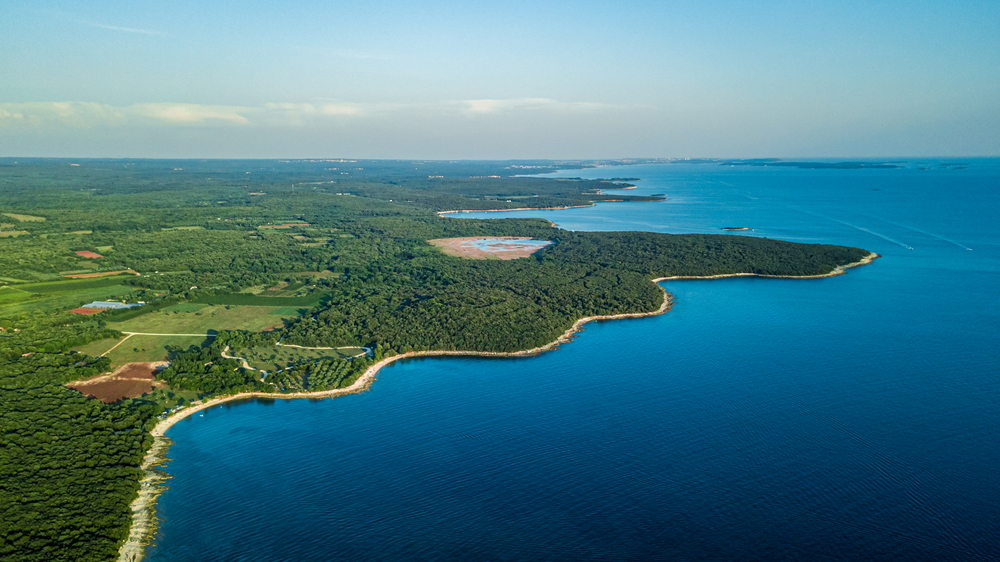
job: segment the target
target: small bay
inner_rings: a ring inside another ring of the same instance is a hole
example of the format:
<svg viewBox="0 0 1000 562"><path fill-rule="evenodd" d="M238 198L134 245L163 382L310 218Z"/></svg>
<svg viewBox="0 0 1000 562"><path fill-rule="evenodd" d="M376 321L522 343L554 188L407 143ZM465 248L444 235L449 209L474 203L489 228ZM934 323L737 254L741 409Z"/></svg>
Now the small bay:
<svg viewBox="0 0 1000 562"><path fill-rule="evenodd" d="M156 562L198 560L995 560L1000 551L1000 369L996 364L1000 318L1000 245L996 240L1000 202L1000 160L972 158L965 169L942 168L937 161L906 161L901 169L835 170L681 164L562 171L558 177L640 177L630 195L667 194L668 202L608 203L580 209L451 215L473 218L542 217L568 229L719 233L728 226L754 229L733 234L863 247L883 257L838 277L810 280L746 278L664 282L677 301L670 312L656 317L588 324L574 341L536 357L512 359L430 358L401 362L382 370L369 392L328 400L264 400L225 404L181 421L170 429L169 487L159 500L160 529L146 559Z"/></svg>

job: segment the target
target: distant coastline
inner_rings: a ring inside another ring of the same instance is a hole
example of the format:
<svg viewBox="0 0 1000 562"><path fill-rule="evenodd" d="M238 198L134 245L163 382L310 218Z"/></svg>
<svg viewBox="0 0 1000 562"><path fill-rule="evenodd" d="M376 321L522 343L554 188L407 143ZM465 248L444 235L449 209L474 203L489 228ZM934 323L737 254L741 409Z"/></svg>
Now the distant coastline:
<svg viewBox="0 0 1000 562"><path fill-rule="evenodd" d="M437 213L440 217L447 214L466 213L491 212L526 211L538 211L561 210L577 208L586 208L595 206L599 203L618 202L625 201L621 199L612 199L610 200L593 201L586 205L557 206L553 207L529 207L502 209L466 209L439 211ZM662 199L639 202L656 202L670 200L667 196L660 194L656 194L649 197L657 197ZM615 190L637 189L637 186L631 185L626 187L608 188ZM604 195L604 190L598 190L597 195ZM549 221L554 226L556 224Z"/></svg>
<svg viewBox="0 0 1000 562"><path fill-rule="evenodd" d="M131 505L133 516L129 536L119 550L119 562L137 562L143 558L145 548L156 529L155 514L156 499L163 490L162 484L168 477L157 468L168 462L166 456L170 443L164 434L176 423L200 411L228 402L253 398L292 399L304 398L317 399L359 393L369 389L380 369L400 360L421 357L449 356L454 357L490 357L505 358L534 356L555 349L560 345L572 341L572 336L581 330L583 325L589 322L656 316L669 311L674 303L673 296L662 287L664 299L655 311L592 316L581 318L555 340L542 346L515 352L495 352L448 350L412 351L385 358L371 366L353 383L345 388L314 392L280 393L247 392L213 398L206 402L179 410L157 424L150 432L155 442L145 457L141 468L144 472L138 496ZM837 267L827 274L804 276L783 276L748 273L723 274L710 276L674 276L651 279L655 283L674 280L698 280L748 276L793 279L812 279L830 277L844 274L848 269L869 264L880 256L874 252L858 261Z"/></svg>

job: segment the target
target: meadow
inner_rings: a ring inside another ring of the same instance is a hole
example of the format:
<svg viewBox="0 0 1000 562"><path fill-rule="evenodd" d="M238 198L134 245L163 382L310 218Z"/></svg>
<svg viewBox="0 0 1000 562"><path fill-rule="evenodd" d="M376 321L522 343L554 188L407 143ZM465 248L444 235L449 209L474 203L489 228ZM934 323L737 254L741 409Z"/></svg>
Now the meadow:
<svg viewBox="0 0 1000 562"><path fill-rule="evenodd" d="M208 336L165 336L131 335L118 338L109 338L74 347L73 350L94 357L106 357L111 360L112 367L118 367L130 362L149 362L169 360L171 353L170 349L188 349L192 346L202 348L210 344L213 338Z"/></svg>
<svg viewBox="0 0 1000 562"><path fill-rule="evenodd" d="M240 330L257 331L284 326L283 319L294 314L287 314L295 308L275 306L254 306L212 305L201 303L186 303L145 314L120 322L108 322L107 327L121 331L130 332L174 334L208 334L212 332L226 330Z"/></svg>

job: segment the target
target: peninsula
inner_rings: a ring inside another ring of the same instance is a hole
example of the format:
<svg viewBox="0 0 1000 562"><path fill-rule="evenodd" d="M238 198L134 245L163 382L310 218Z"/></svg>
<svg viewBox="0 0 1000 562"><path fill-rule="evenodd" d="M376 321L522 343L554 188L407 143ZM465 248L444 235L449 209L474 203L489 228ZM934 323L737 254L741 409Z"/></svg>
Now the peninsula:
<svg viewBox="0 0 1000 562"><path fill-rule="evenodd" d="M72 161L23 159L0 163L5 229L19 235L0 238L0 394L4 413L3 506L0 551L5 560L136 559L153 529L152 511L167 428L181 418L224 401L260 396L287 398L335 396L367 388L381 367L404 358L432 355L505 357L537 354L567 342L584 322L665 313L672 303L658 280L748 275L803 278L835 275L876 257L863 249L720 234L675 235L638 232L569 232L540 219L453 219L438 214L450 210L574 207L613 201L664 201L663 197L605 195L609 181L513 177L533 162L449 163L363 161L344 169L325 161ZM461 239L486 254L501 254L514 244L518 259L475 259L471 248L452 256L431 242ZM121 304L90 314L75 312L94 300ZM86 397L98 387L104 401Z"/></svg>

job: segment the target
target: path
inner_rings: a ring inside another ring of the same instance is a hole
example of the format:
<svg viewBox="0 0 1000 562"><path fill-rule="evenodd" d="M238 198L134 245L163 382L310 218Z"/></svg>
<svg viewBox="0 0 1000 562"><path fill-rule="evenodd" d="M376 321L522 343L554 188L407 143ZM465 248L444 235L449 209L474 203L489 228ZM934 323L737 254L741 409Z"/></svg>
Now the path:
<svg viewBox="0 0 1000 562"><path fill-rule="evenodd" d="M108 350L101 355L103 357L107 357L108 354L129 339L133 334L129 334L123 339L118 343Z"/></svg>
<svg viewBox="0 0 1000 562"><path fill-rule="evenodd" d="M107 357L108 354L119 346L126 342L130 338L135 335L144 336L181 336L204 337L215 337L215 334L167 334L147 333L127 332L123 331L122 333L127 334L125 338L109 349L100 356Z"/></svg>
<svg viewBox="0 0 1000 562"><path fill-rule="evenodd" d="M242 365L244 369L251 370L256 370L250 366L245 358L232 356L228 354L230 347L227 345L221 353L220 352L221 357L228 359L238 359L242 361Z"/></svg>
<svg viewBox="0 0 1000 562"><path fill-rule="evenodd" d="M204 333L196 334L189 334L167 333L144 333L123 331L121 332L130 336L134 335L147 336L179 336L202 337L216 337L216 334L208 334Z"/></svg>
<svg viewBox="0 0 1000 562"><path fill-rule="evenodd" d="M303 349L312 350L329 350L352 349L362 349L363 353L351 357L358 357L372 353L372 348L360 346L323 347L310 347L291 344L283 344L279 341L274 345L278 346Z"/></svg>

